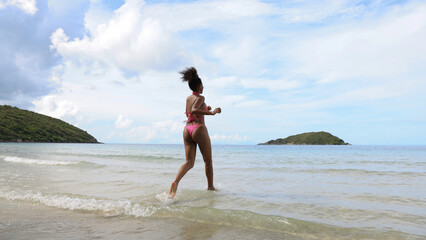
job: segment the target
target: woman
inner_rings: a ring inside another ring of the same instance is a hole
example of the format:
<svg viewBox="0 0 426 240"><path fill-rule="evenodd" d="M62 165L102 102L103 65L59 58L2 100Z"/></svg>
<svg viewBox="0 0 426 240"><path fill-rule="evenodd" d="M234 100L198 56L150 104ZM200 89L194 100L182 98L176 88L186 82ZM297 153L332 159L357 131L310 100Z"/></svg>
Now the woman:
<svg viewBox="0 0 426 240"><path fill-rule="evenodd" d="M183 132L183 137L185 149L186 161L180 168L174 182L172 182L169 192L170 197L174 198L176 194L177 188L179 183L182 178L194 165L196 154L196 147L198 145L203 157L205 164L205 169L208 185L207 190L215 190L213 183L213 169L210 137L204 122L204 115L214 115L221 112L221 108L217 108L211 113L211 108L204 103L205 98L199 94L203 94L203 85L201 80L199 77L195 68L192 67L180 72L182 81L187 81L190 89L193 91L192 95L188 96L186 100L186 113L188 120Z"/></svg>

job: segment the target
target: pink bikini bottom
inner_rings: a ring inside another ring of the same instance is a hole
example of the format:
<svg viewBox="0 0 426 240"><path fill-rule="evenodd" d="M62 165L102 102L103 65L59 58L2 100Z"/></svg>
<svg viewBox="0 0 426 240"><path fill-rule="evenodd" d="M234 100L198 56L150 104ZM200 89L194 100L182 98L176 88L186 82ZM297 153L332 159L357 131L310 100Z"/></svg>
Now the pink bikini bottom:
<svg viewBox="0 0 426 240"><path fill-rule="evenodd" d="M190 135L192 138L192 134L194 131L200 124L196 124L194 125L186 125L186 129L187 128ZM203 115L202 118L194 118L192 114L187 112L184 113L188 115L188 118L187 123L191 122L195 120L205 119ZM206 111L209 111L209 109L210 108L206 107Z"/></svg>
<svg viewBox="0 0 426 240"><path fill-rule="evenodd" d="M186 129L187 128L189 133L191 136L192 138L192 134L194 131L200 124L197 124L193 125L186 125Z"/></svg>

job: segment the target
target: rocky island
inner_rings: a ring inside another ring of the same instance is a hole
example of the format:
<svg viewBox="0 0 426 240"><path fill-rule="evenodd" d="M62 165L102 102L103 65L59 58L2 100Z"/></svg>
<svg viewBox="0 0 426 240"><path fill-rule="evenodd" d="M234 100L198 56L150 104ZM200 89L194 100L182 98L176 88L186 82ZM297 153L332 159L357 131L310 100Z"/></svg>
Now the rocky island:
<svg viewBox="0 0 426 240"><path fill-rule="evenodd" d="M327 132L322 131L320 132L311 132L294 135L288 137L283 139L284 138L279 138L275 140L271 140L267 142L258 144L261 145L349 145L349 143L346 143L341 139Z"/></svg>
<svg viewBox="0 0 426 240"><path fill-rule="evenodd" d="M6 105L0 105L0 142L39 142L62 143L99 143L96 139L85 131L78 128L61 120L33 112Z"/></svg>

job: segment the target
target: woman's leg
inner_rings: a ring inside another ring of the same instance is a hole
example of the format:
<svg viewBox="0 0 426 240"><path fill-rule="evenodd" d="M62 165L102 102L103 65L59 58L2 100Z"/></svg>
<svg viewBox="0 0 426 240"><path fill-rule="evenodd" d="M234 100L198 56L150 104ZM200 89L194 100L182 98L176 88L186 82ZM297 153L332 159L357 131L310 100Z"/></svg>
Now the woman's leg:
<svg viewBox="0 0 426 240"><path fill-rule="evenodd" d="M177 175L175 180L171 185L169 192L169 194L172 198L175 197L178 185L183 176L194 166L195 159L196 153L196 148L197 144L193 141L186 128L187 127L185 127L183 135L184 141L186 160L186 161L180 168Z"/></svg>
<svg viewBox="0 0 426 240"><path fill-rule="evenodd" d="M212 156L211 143L209 135L207 129L205 125L200 125L193 133L193 135L194 141L198 143L201 152L205 163L205 173L207 178L208 186L208 190L215 190L213 183L213 171Z"/></svg>

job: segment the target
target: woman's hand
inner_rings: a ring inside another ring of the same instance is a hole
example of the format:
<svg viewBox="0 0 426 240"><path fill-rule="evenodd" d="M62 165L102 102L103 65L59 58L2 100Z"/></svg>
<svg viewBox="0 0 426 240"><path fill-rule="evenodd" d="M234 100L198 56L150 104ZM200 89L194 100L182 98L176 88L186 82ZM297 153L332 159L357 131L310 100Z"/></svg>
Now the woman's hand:
<svg viewBox="0 0 426 240"><path fill-rule="evenodd" d="M208 111L211 111L212 107L211 109L211 106L207 106Z"/></svg>
<svg viewBox="0 0 426 240"><path fill-rule="evenodd" d="M214 115L218 113L221 113L221 108L218 108L214 109L215 110L211 113Z"/></svg>

